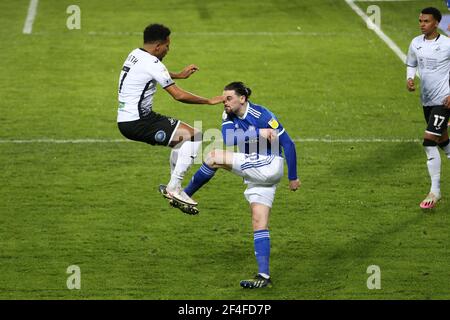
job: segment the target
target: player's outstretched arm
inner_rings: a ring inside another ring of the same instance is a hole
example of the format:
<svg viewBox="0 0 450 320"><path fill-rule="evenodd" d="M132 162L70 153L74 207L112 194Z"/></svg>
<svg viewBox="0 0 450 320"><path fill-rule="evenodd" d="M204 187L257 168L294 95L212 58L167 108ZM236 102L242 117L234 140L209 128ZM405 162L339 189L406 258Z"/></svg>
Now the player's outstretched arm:
<svg viewBox="0 0 450 320"><path fill-rule="evenodd" d="M199 69L196 65L192 64L190 65L185 67L182 71L178 73L174 73L170 72L169 73L172 79L185 79L189 78L192 74L198 71Z"/></svg>
<svg viewBox="0 0 450 320"><path fill-rule="evenodd" d="M192 104L204 104L213 105L218 104L223 102L224 100L223 96L217 96L210 99L195 95L195 94L185 91L174 84L165 88L165 89L174 99L183 103Z"/></svg>

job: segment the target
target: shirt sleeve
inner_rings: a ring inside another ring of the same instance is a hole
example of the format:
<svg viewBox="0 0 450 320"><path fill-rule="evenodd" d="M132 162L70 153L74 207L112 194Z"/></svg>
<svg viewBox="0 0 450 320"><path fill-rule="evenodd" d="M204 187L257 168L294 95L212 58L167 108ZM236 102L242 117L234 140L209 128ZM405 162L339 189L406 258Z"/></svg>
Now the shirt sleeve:
<svg viewBox="0 0 450 320"><path fill-rule="evenodd" d="M288 180L297 180L297 169L296 148L294 143L284 128L275 116L271 112L265 111L262 115L260 119L262 128L270 128L276 130L277 132L280 144L283 149L285 156L288 168Z"/></svg>
<svg viewBox="0 0 450 320"><path fill-rule="evenodd" d="M414 50L413 43L412 41L409 47L406 61L406 65L409 67L416 68L418 64L417 59L417 57Z"/></svg>
<svg viewBox="0 0 450 320"><path fill-rule="evenodd" d="M175 83L171 77L167 69L161 61L157 60L156 61L152 61L150 62L149 71L153 79L155 79L161 86L161 87L165 88Z"/></svg>
<svg viewBox="0 0 450 320"><path fill-rule="evenodd" d="M298 178L297 173L297 164L296 147L294 143L284 128L279 134L279 140L285 154L287 164L288 168L288 179L291 180L295 180Z"/></svg>

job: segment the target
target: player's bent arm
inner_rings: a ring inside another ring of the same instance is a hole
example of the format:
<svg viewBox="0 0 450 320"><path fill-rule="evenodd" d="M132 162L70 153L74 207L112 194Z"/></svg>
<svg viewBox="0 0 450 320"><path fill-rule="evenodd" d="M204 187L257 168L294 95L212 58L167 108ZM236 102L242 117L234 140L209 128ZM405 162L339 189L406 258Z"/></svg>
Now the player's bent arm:
<svg viewBox="0 0 450 320"><path fill-rule="evenodd" d="M221 103L223 100L222 96L218 96L211 99L209 99L199 96L196 95L186 91L180 88L174 84L164 88L174 99L183 103L192 104L207 104L211 105Z"/></svg>
<svg viewBox="0 0 450 320"><path fill-rule="evenodd" d="M177 73L169 72L170 75L172 79L185 79L189 78L192 74L199 70L199 68L195 65L192 64L184 68L181 72Z"/></svg>
<svg viewBox="0 0 450 320"><path fill-rule="evenodd" d="M297 174L297 165L296 148L294 143L285 130L279 137L279 140L282 147L284 151L288 168L288 179L291 181L296 180L298 179Z"/></svg>

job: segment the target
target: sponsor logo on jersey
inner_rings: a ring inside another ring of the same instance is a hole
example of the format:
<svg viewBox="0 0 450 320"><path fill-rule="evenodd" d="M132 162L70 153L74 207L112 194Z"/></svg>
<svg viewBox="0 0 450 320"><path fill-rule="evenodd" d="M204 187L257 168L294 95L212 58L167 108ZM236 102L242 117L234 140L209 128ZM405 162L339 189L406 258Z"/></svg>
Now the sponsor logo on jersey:
<svg viewBox="0 0 450 320"><path fill-rule="evenodd" d="M173 118L169 117L168 119L171 125L173 126L176 122L177 121Z"/></svg>
<svg viewBox="0 0 450 320"><path fill-rule="evenodd" d="M119 102L119 109L121 109L125 107L125 103L123 102Z"/></svg>
<svg viewBox="0 0 450 320"><path fill-rule="evenodd" d="M276 129L279 127L279 124L273 117L268 123L271 128Z"/></svg>
<svg viewBox="0 0 450 320"><path fill-rule="evenodd" d="M164 141L166 139L166 135L165 131L162 130L158 131L155 135L155 140L156 142L160 142L160 143Z"/></svg>

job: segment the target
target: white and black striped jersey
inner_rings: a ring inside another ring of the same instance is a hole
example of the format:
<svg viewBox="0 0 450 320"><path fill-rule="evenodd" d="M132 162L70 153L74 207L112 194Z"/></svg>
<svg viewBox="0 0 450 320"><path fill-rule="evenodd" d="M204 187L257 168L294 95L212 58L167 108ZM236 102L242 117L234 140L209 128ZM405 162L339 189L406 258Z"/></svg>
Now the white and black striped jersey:
<svg viewBox="0 0 450 320"><path fill-rule="evenodd" d="M152 110L153 102L153 96L156 91L156 86L158 82L164 89L174 83L165 65L156 57L141 48L133 50L128 56L123 65L120 75L118 93L119 104L117 122L123 122L132 121L144 118L149 115Z"/></svg>
<svg viewBox="0 0 450 320"><path fill-rule="evenodd" d="M436 39L430 40L425 39L424 34L413 39L410 45L406 62L407 66L416 68L417 66L421 82L421 98L423 106L432 106L443 105L444 99L450 95L449 79L450 65L450 38L440 35Z"/></svg>

